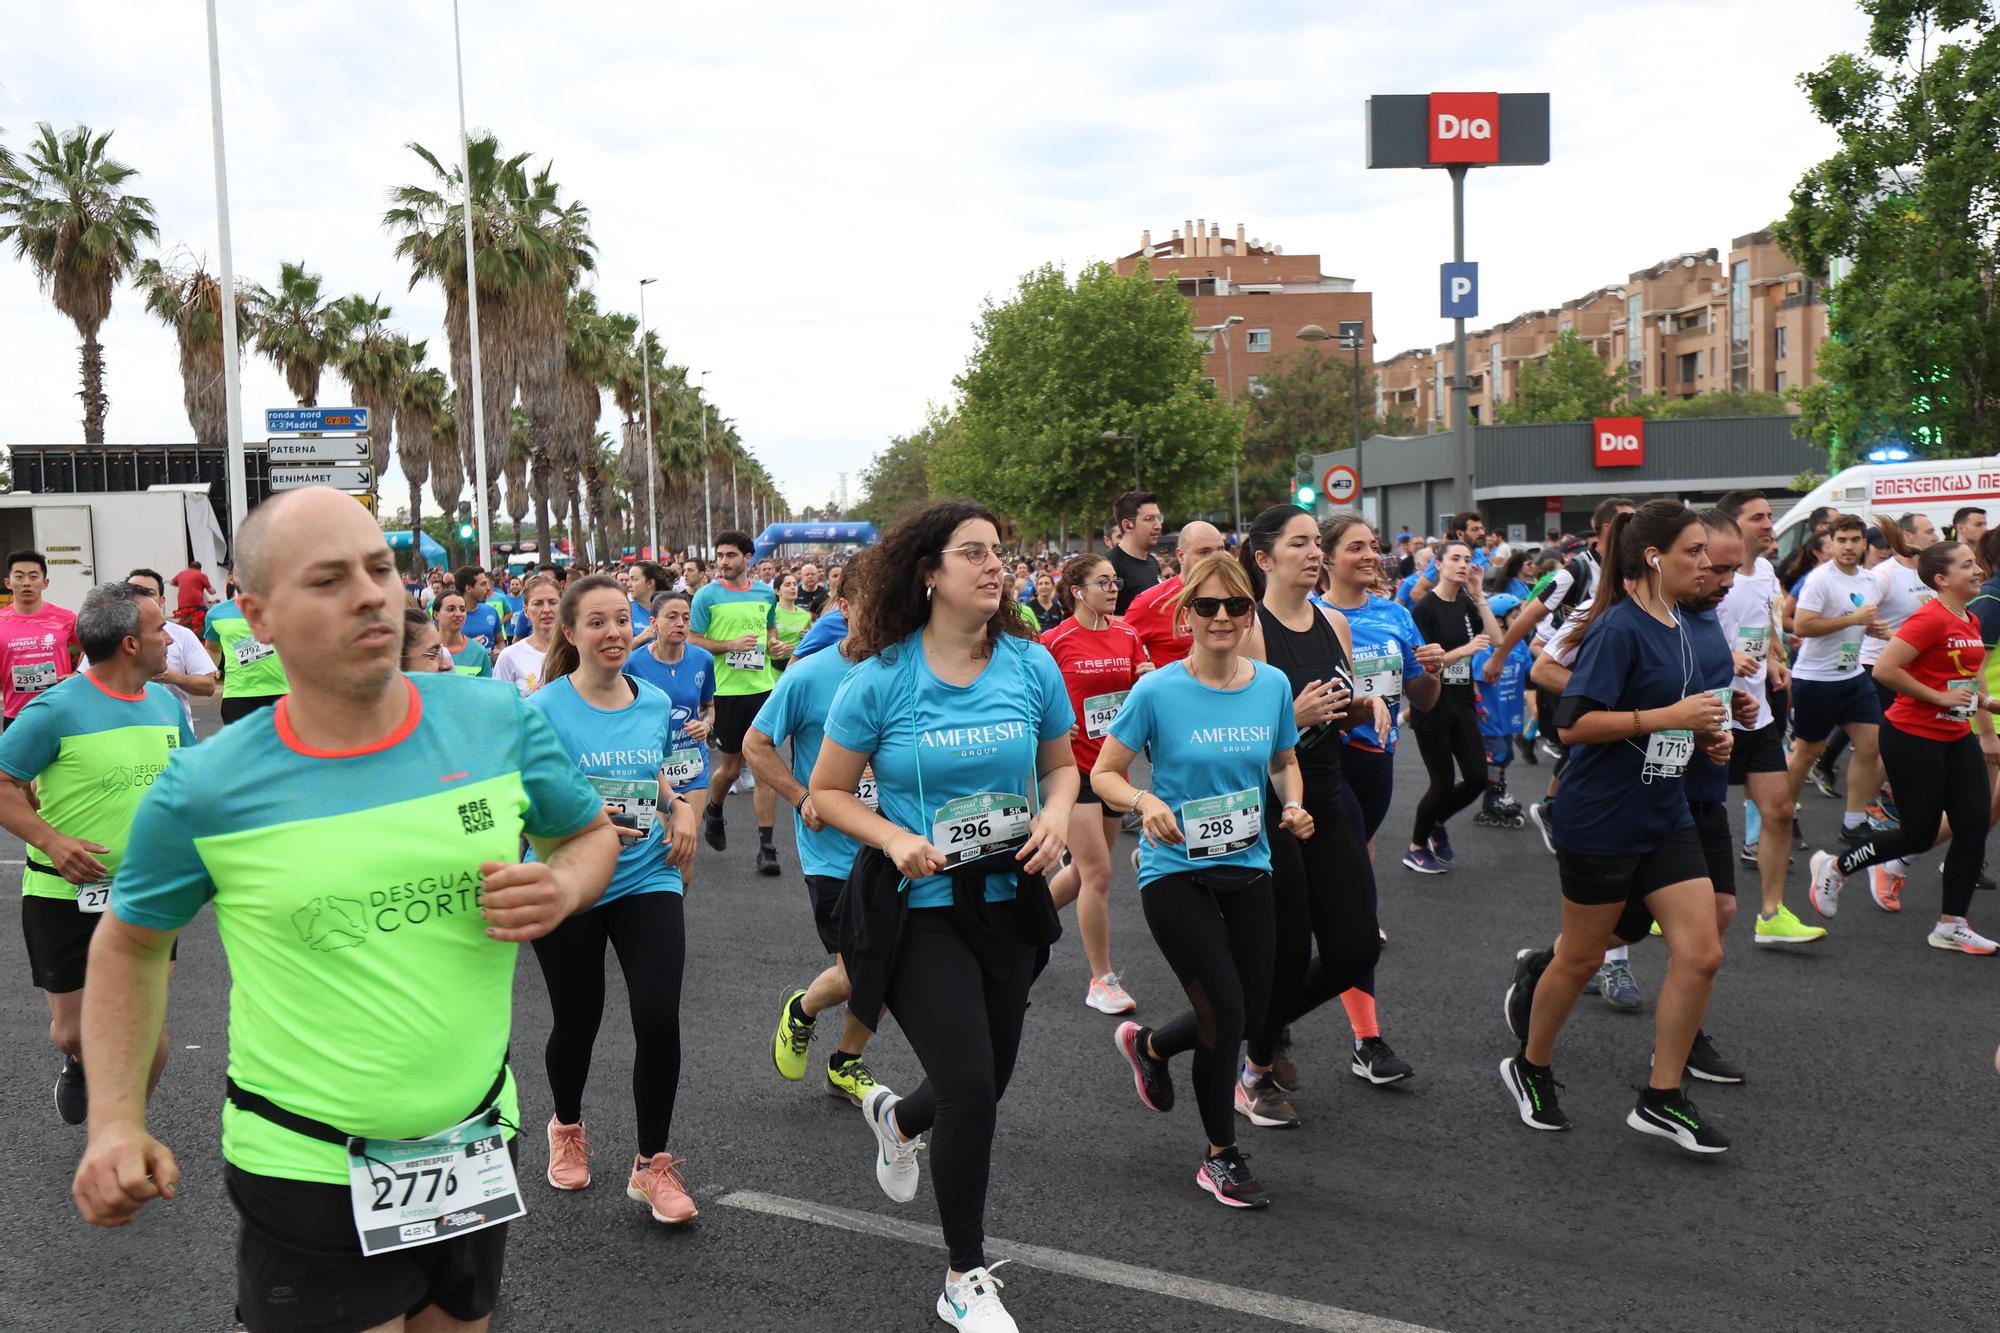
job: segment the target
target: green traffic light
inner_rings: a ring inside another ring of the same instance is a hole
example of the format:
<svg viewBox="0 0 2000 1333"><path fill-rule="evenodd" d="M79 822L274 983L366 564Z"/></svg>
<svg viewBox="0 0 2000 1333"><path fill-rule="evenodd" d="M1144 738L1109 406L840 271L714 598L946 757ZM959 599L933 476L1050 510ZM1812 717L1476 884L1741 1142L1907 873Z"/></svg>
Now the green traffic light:
<svg viewBox="0 0 2000 1333"><path fill-rule="evenodd" d="M461 540L468 540L473 537L475 530L474 525L467 523L461 523L458 528L458 534Z"/></svg>
<svg viewBox="0 0 2000 1333"><path fill-rule="evenodd" d="M1299 486L1296 491L1296 500L1299 506L1310 509L1316 502L1316 490L1310 486Z"/></svg>

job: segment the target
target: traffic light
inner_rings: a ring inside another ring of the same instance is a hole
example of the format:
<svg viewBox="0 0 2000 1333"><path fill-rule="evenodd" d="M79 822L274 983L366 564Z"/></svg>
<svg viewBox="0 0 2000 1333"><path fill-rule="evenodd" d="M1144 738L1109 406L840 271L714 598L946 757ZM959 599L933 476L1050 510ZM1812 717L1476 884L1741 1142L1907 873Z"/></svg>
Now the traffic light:
<svg viewBox="0 0 2000 1333"><path fill-rule="evenodd" d="M1311 454L1299 453L1295 461L1296 470L1294 492L1295 503L1300 507L1309 511L1314 510L1317 499L1317 487L1313 472L1314 459Z"/></svg>
<svg viewBox="0 0 2000 1333"><path fill-rule="evenodd" d="M476 533L476 527L473 521L470 501L460 501L459 508L458 536L461 541L469 541L473 539Z"/></svg>

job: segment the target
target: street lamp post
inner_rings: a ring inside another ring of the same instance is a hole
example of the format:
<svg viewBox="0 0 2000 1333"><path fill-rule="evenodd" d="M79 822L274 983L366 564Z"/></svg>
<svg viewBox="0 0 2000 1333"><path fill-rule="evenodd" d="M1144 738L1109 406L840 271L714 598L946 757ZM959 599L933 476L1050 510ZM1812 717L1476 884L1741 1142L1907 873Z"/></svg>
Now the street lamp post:
<svg viewBox="0 0 2000 1333"><path fill-rule="evenodd" d="M655 495L657 490L657 458L654 445L650 390L650 361L645 304L645 288L657 280L647 277L639 282L639 301L641 309L641 335L639 344L642 363L642 390L645 406L645 435L647 459L647 509L648 513L650 558L657 560L659 556L659 545Z"/></svg>
<svg viewBox="0 0 2000 1333"><path fill-rule="evenodd" d="M221 309L224 356L224 383L226 434L226 480L231 527L230 551L233 564L236 537L247 515L248 502L241 399L239 348L219 68L219 45L215 0L209 0L206 6L215 181L219 235L222 296Z"/></svg>
<svg viewBox="0 0 2000 1333"><path fill-rule="evenodd" d="M491 517L488 504L488 470L485 445L485 426L472 211L472 188L469 164L469 135L466 122L458 0L453 0L454 44L460 131L468 326L472 396L474 401L471 410L474 444L475 495L481 568L491 567ZM545 544L550 534L541 534Z"/></svg>
<svg viewBox="0 0 2000 1333"><path fill-rule="evenodd" d="M708 451L708 407L705 397L705 380L708 370L699 371L698 404L701 420L701 434L704 463L704 509L706 552L707 558L712 559L714 554L713 510L711 494L711 481L712 465Z"/></svg>
<svg viewBox="0 0 2000 1333"><path fill-rule="evenodd" d="M1233 347L1229 338L1229 329L1234 325L1245 322L1245 317L1238 315L1230 315L1217 325L1203 326L1199 331L1215 333L1220 336L1225 354L1225 377L1227 388L1227 402L1234 414L1235 398L1233 368ZM1241 449L1239 444L1238 458L1232 461L1232 512L1234 529L1240 533L1242 526L1240 491L1240 457Z"/></svg>
<svg viewBox="0 0 2000 1333"><path fill-rule="evenodd" d="M1354 467L1356 478L1356 509L1365 509L1362 498L1362 397L1364 388L1361 355L1366 343L1365 322L1356 320L1340 322L1338 335L1330 333L1318 324L1309 324L1302 327L1295 336L1301 341L1318 343L1338 339L1340 346L1353 351L1354 383L1352 400Z"/></svg>
<svg viewBox="0 0 2000 1333"><path fill-rule="evenodd" d="M1108 444L1129 440L1133 448L1133 490L1139 490L1141 485L1140 477L1139 437L1134 433L1122 433L1107 429L1101 436L1102 441Z"/></svg>

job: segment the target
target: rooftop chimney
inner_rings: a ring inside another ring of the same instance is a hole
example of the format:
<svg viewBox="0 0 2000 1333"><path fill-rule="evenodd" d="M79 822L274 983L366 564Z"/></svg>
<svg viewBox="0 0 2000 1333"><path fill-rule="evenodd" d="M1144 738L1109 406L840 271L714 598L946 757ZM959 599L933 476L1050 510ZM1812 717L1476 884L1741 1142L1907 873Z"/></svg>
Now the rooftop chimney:
<svg viewBox="0 0 2000 1333"><path fill-rule="evenodd" d="M1236 254L1242 255L1247 253L1246 234L1245 224L1238 223L1236 229Z"/></svg>
<svg viewBox="0 0 2000 1333"><path fill-rule="evenodd" d="M1182 235L1188 239L1188 244L1182 248L1182 254L1191 255L1197 253L1192 243L1195 235L1193 220L1184 220Z"/></svg>
<svg viewBox="0 0 2000 1333"><path fill-rule="evenodd" d="M1208 235L1208 226L1205 219L1197 219L1195 232L1196 244L1193 253L1199 256L1205 256L1209 254L1207 241Z"/></svg>
<svg viewBox="0 0 2000 1333"><path fill-rule="evenodd" d="M1142 231L1142 240L1141 249L1144 251L1150 251L1151 247L1150 232L1149 228Z"/></svg>

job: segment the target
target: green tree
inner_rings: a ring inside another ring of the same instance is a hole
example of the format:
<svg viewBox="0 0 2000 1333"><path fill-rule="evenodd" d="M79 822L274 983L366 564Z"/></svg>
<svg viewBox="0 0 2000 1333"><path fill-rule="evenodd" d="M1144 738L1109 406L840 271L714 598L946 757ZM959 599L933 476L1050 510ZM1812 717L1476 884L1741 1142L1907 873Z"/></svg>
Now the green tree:
<svg viewBox="0 0 2000 1333"><path fill-rule="evenodd" d="M282 263L279 281L275 289L253 288L249 294L257 325L252 347L281 371L287 386L302 407L315 407L324 367L336 361L348 338L336 304L325 297L321 275L308 272L301 261Z"/></svg>
<svg viewBox="0 0 2000 1333"><path fill-rule="evenodd" d="M1571 330L1561 332L1545 358L1523 364L1514 400L1499 405L1498 419L1505 424L1530 424L1583 421L1608 414L1626 395L1628 384L1624 371L1612 369Z"/></svg>
<svg viewBox="0 0 2000 1333"><path fill-rule="evenodd" d="M970 495L1028 526L1056 527L1065 515L1081 516L1093 525L1107 520L1114 497L1133 486L1135 444L1126 439L1104 440L1105 433L1136 436L1139 480L1171 514L1212 508L1242 447L1241 422L1203 380L1202 354L1192 332L1191 306L1170 286L1155 284L1144 262L1129 278L1102 263L1083 268L1073 284L1051 265L1027 274L1009 300L984 305L970 362L956 383L962 394L961 431L945 439L929 460L928 474L936 491Z"/></svg>
<svg viewBox="0 0 2000 1333"><path fill-rule="evenodd" d="M349 386L354 404L368 410L369 463L373 473L372 492L379 497L382 478L388 466L396 407L406 366L400 359L399 337L386 324L393 310L381 304L379 294L372 300L356 293L333 302L331 308L339 339L331 360Z"/></svg>
<svg viewBox="0 0 2000 1333"><path fill-rule="evenodd" d="M934 407L924 427L909 435L893 437L887 448L876 454L862 470L859 479L860 498L852 510L854 517L884 530L932 500L926 459L948 439L954 439L961 432L956 419Z"/></svg>
<svg viewBox="0 0 2000 1333"><path fill-rule="evenodd" d="M197 443L220 448L227 440L222 335L221 283L207 271L204 264L182 249L164 260L151 257L139 264L134 283L143 296L146 310L175 330L186 411ZM236 301L239 332L255 330L247 292L239 285Z"/></svg>
<svg viewBox="0 0 2000 1333"><path fill-rule="evenodd" d="M85 442L103 443L108 400L104 387L104 358L97 334L110 311L115 287L136 262L138 242L158 239L153 207L147 199L125 192L136 171L105 154L112 132L97 133L82 125L60 136L45 122L38 124L39 136L20 157L0 162L0 242L11 240L18 256L28 261L59 312L72 320L82 340L81 363Z"/></svg>
<svg viewBox="0 0 2000 1333"><path fill-rule="evenodd" d="M1247 401L1244 453L1240 481L1244 494L1257 497L1253 510L1290 492L1295 456L1349 448L1353 444L1355 420L1359 416L1364 437L1380 429L1373 412L1375 378L1365 367L1358 398L1350 355L1308 344L1296 352L1276 360L1259 379Z"/></svg>
<svg viewBox="0 0 2000 1333"><path fill-rule="evenodd" d="M396 456L410 494L408 510L414 528L422 516L421 489L430 476L432 461L439 448L439 419L446 414L445 402L447 387L443 373L425 364L427 344L411 341L398 335L395 356L400 368L395 424ZM413 568L421 570L424 560L419 546L413 554ZM455 448L455 441L447 438L446 449Z"/></svg>
<svg viewBox="0 0 2000 1333"><path fill-rule="evenodd" d="M1837 258L1851 262L1832 291L1830 337L1820 352L1819 381L1800 393L1800 433L1831 452L1836 470L1881 439L1897 440L1930 457L1992 453L2000 378L2000 294L1994 287L2000 244L2000 30L1991 0L1860 0L1871 22L1864 51L1836 55L1798 80L1817 116L1839 136L1839 149L1801 178L1775 234L1788 253L1809 273L1828 273Z"/></svg>
<svg viewBox="0 0 2000 1333"><path fill-rule="evenodd" d="M1685 398L1671 398L1656 394L1629 400L1620 406L1621 413L1665 420L1783 415L1788 411L1785 399L1777 394L1764 391L1736 392L1716 391Z"/></svg>

